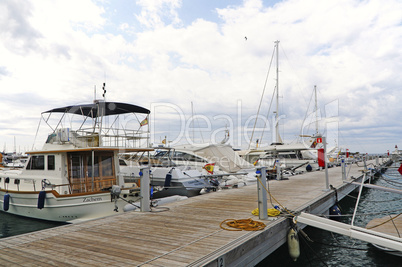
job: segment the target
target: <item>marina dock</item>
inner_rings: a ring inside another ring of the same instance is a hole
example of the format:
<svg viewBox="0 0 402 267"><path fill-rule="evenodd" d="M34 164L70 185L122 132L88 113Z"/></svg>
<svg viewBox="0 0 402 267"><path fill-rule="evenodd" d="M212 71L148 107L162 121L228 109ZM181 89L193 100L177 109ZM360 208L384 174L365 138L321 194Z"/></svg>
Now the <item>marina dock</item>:
<svg viewBox="0 0 402 267"><path fill-rule="evenodd" d="M115 266L254 266L286 242L286 236L290 226L290 220L283 217L278 217L261 220L251 213L258 205L257 184L201 195L155 208L150 212L130 212L77 224L71 224L40 231L2 239L0 243L0 266L102 266L106 265ZM309 172L282 180L272 180L268 181L270 193L286 208L293 211L303 211L314 214L328 214L328 210L336 201L336 197L340 200L358 187L350 182L360 182L363 177L362 172L363 168L354 164L347 167L348 175L346 180L342 180L342 169L338 167L328 169L330 185L335 189L326 190L325 171ZM266 223L267 227L260 231L228 231L220 227L221 222L227 219L249 219ZM269 199L267 207L272 208ZM374 160L366 163L376 164Z"/></svg>

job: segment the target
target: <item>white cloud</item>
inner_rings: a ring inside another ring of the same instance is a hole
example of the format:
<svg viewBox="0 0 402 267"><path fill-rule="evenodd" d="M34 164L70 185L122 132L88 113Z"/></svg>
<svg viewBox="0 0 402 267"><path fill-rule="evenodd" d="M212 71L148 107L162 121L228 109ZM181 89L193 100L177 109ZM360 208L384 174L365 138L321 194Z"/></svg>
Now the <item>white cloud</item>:
<svg viewBox="0 0 402 267"><path fill-rule="evenodd" d="M32 50L36 50L38 46L38 38L44 37L33 27L32 27L29 20L32 16L31 9L32 7L30 3L26 3L23 1L2 1L0 4L0 35L2 42L7 49L14 53L20 54L24 54Z"/></svg>
<svg viewBox="0 0 402 267"><path fill-rule="evenodd" d="M165 25L178 25L181 21L176 10L178 8L181 6L181 0L137 0L137 5L141 6L142 10L140 14L136 16L139 22L146 27L151 28L163 27Z"/></svg>
<svg viewBox="0 0 402 267"><path fill-rule="evenodd" d="M221 22L213 22L195 15L196 20L184 26L178 14L183 2L176 0L136 1L139 12L132 11L132 17L139 20L143 28L130 24L130 20L114 21L105 12L113 3L93 1L31 1L30 2L4 1L0 2L0 58L0 86L12 95L32 93L31 109L45 110L57 106L92 101L95 84L99 90L103 81L107 83L107 99L148 106L153 102L165 101L180 106L186 114L191 114L189 102L193 102L198 114L214 115L227 114L237 119L237 102L241 99L243 122L256 113L271 58L275 40L280 40L280 80L281 108L287 116L284 127L289 140L297 135L315 83L319 89L319 101L321 106L339 99L340 128L349 137L350 129L363 129L368 139L368 153L382 150L371 139L380 130L378 124L387 127L397 124L401 97L400 86L402 79L399 73L402 63L401 54L402 32L400 12L402 5L399 1L330 1L296 0L282 1L268 7L263 1L249 0L240 5L216 9ZM262 114L266 115L275 82L274 70L272 66L266 89ZM22 103L2 101L1 114L6 113ZM26 132L36 128L27 124L19 127ZM214 121L214 127L222 127L225 121ZM400 132L394 132L392 142L399 140ZM120 33L129 33L131 40ZM8 130L8 138L13 134ZM5 94L2 88L0 96Z"/></svg>

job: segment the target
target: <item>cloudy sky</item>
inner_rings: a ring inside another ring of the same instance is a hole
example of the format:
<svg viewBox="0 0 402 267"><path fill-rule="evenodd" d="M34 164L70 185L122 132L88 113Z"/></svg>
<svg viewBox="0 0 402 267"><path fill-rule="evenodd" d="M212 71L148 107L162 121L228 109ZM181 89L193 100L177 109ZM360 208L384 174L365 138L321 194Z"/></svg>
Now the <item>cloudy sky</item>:
<svg viewBox="0 0 402 267"><path fill-rule="evenodd" d="M315 130L315 120L313 88L316 84L320 132L327 134L329 141L349 150L365 153L385 153L397 144L402 147L401 101L402 97L402 2L398 0L341 0L337 1L293 0L284 1L228 0L44 0L38 1L15 0L0 2L0 146L12 151L16 139L17 151L32 147L41 112L52 108L93 101L95 86L97 90L96 98L102 98L101 85L106 82L106 101L131 103L151 109L151 128L155 144L166 137L175 144L187 142L189 137L195 142L220 142L226 128L230 131L230 143L237 148L247 148L256 116L260 114L253 140L260 139L260 143L271 143L274 102L269 110L276 83L276 63L272 59L275 41L279 39L279 96L280 132L285 142L295 142L300 134L312 134ZM268 121L264 131L264 117Z"/></svg>

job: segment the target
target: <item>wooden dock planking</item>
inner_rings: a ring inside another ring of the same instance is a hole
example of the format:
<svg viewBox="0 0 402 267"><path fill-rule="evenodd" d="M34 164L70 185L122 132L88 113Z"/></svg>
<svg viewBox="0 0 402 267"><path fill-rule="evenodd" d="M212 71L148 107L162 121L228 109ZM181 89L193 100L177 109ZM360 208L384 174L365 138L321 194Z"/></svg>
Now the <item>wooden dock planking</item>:
<svg viewBox="0 0 402 267"><path fill-rule="evenodd" d="M29 247L32 254L33 253L40 253L41 257L48 258L53 255L53 256L57 255L54 259L62 259L63 261L56 266L59 266L65 264L70 264L74 266L79 265L87 264L98 265L103 264L110 261L112 257L109 257L105 254L98 252L90 251L85 243L87 240L83 239L83 243L80 244L73 240L67 237L60 240L54 240L40 241ZM122 259L116 257L114 260L118 261Z"/></svg>
<svg viewBox="0 0 402 267"><path fill-rule="evenodd" d="M29 262L33 265L35 261L37 263L36 264L44 266L53 266L49 263L45 262L43 258L38 256L34 254L29 254L17 249L17 250L10 249L6 249L3 253L2 257L1 266L14 266L23 265ZM54 262L55 265L58 262Z"/></svg>
<svg viewBox="0 0 402 267"><path fill-rule="evenodd" d="M36 246L29 245L22 247L19 246L12 251L17 259L23 255L28 258L25 263L36 263L36 266L58 266L65 265L67 257L62 255L55 258L56 257L49 258L49 255L53 255L53 253L60 253L48 248L48 244L46 244L46 248L43 247L45 246L39 242L34 244ZM7 254L7 251L3 252ZM82 260L80 263L83 264ZM25 265L24 263L20 265Z"/></svg>
<svg viewBox="0 0 402 267"><path fill-rule="evenodd" d="M14 264L24 266L40 265L77 266L100 266L104 265L117 266L137 265L146 266L194 266L212 264L219 257L225 257L226 264L237 263L241 265L254 264L258 257L264 257L283 244L289 222L283 218L271 221L266 219L267 228L259 232L229 231L221 229L219 225L224 219L244 219L251 218L258 221L258 217L252 215L251 211L257 207L257 186L253 184L235 189L224 190L191 198L183 201L163 205L170 208L170 211L145 213L131 212L78 224L68 225L19 236L1 239L0 248L0 265ZM269 180L269 188L274 197L286 207L291 210L308 208L327 211L329 203L327 199L333 199L333 192L325 191L325 173L321 171L291 177L287 180ZM341 168L329 168L330 184L341 190L348 186L347 191L353 190L353 186L344 184L341 177ZM360 167L354 166L348 175L361 176ZM271 206L268 199L268 207Z"/></svg>

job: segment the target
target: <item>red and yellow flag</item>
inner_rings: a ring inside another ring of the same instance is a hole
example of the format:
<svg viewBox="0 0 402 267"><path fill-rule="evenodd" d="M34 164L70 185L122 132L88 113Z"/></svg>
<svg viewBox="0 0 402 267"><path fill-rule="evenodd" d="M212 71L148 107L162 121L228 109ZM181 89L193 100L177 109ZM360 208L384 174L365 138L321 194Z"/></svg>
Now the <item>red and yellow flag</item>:
<svg viewBox="0 0 402 267"><path fill-rule="evenodd" d="M140 125L141 127L148 124L148 115L144 120L140 122Z"/></svg>
<svg viewBox="0 0 402 267"><path fill-rule="evenodd" d="M203 167L208 173L213 174L214 167L215 163L210 163L208 164L207 164Z"/></svg>

